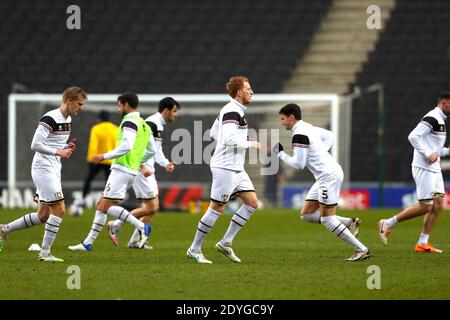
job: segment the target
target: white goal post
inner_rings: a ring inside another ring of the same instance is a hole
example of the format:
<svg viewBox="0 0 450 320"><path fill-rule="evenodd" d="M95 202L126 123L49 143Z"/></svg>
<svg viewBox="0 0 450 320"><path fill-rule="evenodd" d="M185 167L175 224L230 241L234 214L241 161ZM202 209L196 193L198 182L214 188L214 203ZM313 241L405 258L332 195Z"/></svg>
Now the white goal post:
<svg viewBox="0 0 450 320"><path fill-rule="evenodd" d="M253 103L248 109L246 113L254 113L271 115L278 121L278 111L282 105L280 103L299 103L302 107L302 102L311 103L319 102L327 104L330 107L328 113L330 130L335 133L337 140L340 134L341 119L339 111L340 103L339 96L335 94L255 94ZM23 103L28 108L30 104L37 105L45 103L56 107L61 101L61 94L10 94L8 98L8 177L7 186L9 195L12 195L14 190L18 187L17 180L17 159L18 153L17 143L19 131L18 128L22 125L26 126L28 123L19 123L18 110ZM227 94L139 94L140 105L151 104L154 106L164 97L171 96L182 104L204 104L211 103L215 107L197 108L182 108L181 115L188 114L192 116L210 114L217 114L220 109L230 98ZM103 109L102 104L115 105L116 103L118 94L88 94L88 98L86 111L98 111ZM332 154L339 162L339 143L334 143L332 147ZM29 115L34 118L29 124L37 125L38 119L34 119L36 115ZM21 111L21 117L28 115L25 111ZM25 146L20 146L20 148L25 148Z"/></svg>

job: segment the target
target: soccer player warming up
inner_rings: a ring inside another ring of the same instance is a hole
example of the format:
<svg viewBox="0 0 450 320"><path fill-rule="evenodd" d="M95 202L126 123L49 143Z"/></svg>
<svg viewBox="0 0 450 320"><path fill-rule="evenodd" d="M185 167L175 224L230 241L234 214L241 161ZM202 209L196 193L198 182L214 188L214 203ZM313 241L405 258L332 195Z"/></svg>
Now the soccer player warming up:
<svg viewBox="0 0 450 320"><path fill-rule="evenodd" d="M442 253L442 250L435 248L429 241L429 236L437 221L438 215L442 209L445 192L443 178L440 165L440 158L449 155L449 148L444 147L446 139L446 128L445 121L450 112L450 92L443 92L438 98L438 105L432 110L427 113L421 121L409 135L408 138L411 144L414 148L414 152L412 164L412 173L416 186L418 202L415 206L409 207L389 219L383 219L378 222L378 230L381 241L386 245L392 228L398 223L419 216L424 215L422 232L415 247L415 252L426 253Z"/></svg>
<svg viewBox="0 0 450 320"><path fill-rule="evenodd" d="M347 218L336 216L336 209L339 197L341 185L343 181L343 172L341 167L328 152L332 142L332 138L327 130L321 129L301 120L301 110L299 106L295 104L289 104L280 109L279 113L282 126L291 131L292 135L293 156L290 156L284 152L281 144L274 146L274 152L278 153L279 158L293 168L302 170L306 166L314 176L316 181L308 193L306 211L303 208L302 215L302 219L312 222L320 223L337 236L355 248L356 252L346 260L351 261L363 260L369 258L371 254L367 247L362 244L352 233L349 229L351 226L355 233L357 232L357 219ZM317 208L317 202L320 207L320 217L318 213L314 212Z"/></svg>
<svg viewBox="0 0 450 320"><path fill-rule="evenodd" d="M162 148L162 133L164 129L164 124L172 122L176 118L180 105L177 101L170 97L166 97L159 102L158 108L158 112L150 116L145 120L151 129L156 145L156 155L144 164L153 172L155 171L154 165L155 161L169 172L174 172L174 164L167 159L164 154ZM157 182L155 174L145 177L140 171L133 183L134 191L138 190L141 195L139 199L142 203L142 207L132 210L131 214L146 223L151 225L154 216L159 209L158 188ZM109 236L114 245L119 245L119 231L124 224L123 220L118 219L108 222L108 228ZM135 230L128 243L128 248L139 248L139 244L141 240L139 230ZM154 249L150 244L146 243L143 248L146 249Z"/></svg>
<svg viewBox="0 0 450 320"><path fill-rule="evenodd" d="M104 154L95 155L92 159L92 163L98 163L105 159L114 159L111 169L111 173L107 181L104 192L97 205L96 211L92 227L86 239L79 244L67 248L72 251L91 251L93 244L106 222L108 215L112 216L130 224L141 233L141 241L138 246L141 248L145 245L151 231L151 226L140 221L126 210L118 205L125 197L128 186L132 183L140 169L145 176L152 174L143 164L147 161L155 154L154 143L150 128L140 116L136 110L138 106L138 97L135 93L126 92L118 97L118 111L123 114L123 119L119 127L119 131L117 139L117 147L113 150ZM142 195L135 191L137 199Z"/></svg>
<svg viewBox="0 0 450 320"><path fill-rule="evenodd" d="M246 106L251 104L253 93L247 77L238 76L230 78L226 86L227 91L232 99L221 110L218 117L215 121L210 133L217 143L210 165L212 174L212 181L210 206L199 222L194 240L187 251L187 256L197 263L209 264L213 262L205 258L202 252L202 242L213 227L218 218L224 212L224 207L231 197L236 196L244 203L232 217L229 227L224 236L216 245L216 249L233 262L241 262L232 249L232 243L234 238L239 231L248 221L258 206L258 202L254 187L244 168L246 149L251 148L261 149L261 144L256 141L247 141L248 125L244 115Z"/></svg>
<svg viewBox="0 0 450 320"><path fill-rule="evenodd" d="M65 206L61 183L61 158L69 159L75 148L75 138L67 144L71 129L71 121L82 109L87 96L81 88L75 87L70 87L63 91L63 100L60 107L46 113L40 120L32 141L31 148L35 153L32 164L31 175L36 188L36 197L38 201L38 207L37 212L30 213L6 225L0 225L0 252L2 251L7 234L17 230L28 228L45 223L45 230L41 250L38 256L38 261L53 262L62 262L64 260L51 255L51 248L59 230L65 210Z"/></svg>

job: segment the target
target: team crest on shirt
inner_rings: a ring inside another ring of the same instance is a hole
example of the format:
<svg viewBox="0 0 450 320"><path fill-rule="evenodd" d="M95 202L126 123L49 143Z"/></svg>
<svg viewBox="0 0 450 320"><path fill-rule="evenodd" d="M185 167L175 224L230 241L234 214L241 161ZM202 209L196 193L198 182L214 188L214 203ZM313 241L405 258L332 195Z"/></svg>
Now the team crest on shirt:
<svg viewBox="0 0 450 320"><path fill-rule="evenodd" d="M155 196L155 194L152 190L150 193L150 198L154 198Z"/></svg>
<svg viewBox="0 0 450 320"><path fill-rule="evenodd" d="M56 129L53 131L71 131L71 123L59 123L61 124L56 124Z"/></svg>
<svg viewBox="0 0 450 320"><path fill-rule="evenodd" d="M55 196L57 200L59 200L63 198L62 192L55 192Z"/></svg>
<svg viewBox="0 0 450 320"><path fill-rule="evenodd" d="M221 195L221 201L223 202L227 202L229 198L229 195L225 194Z"/></svg>

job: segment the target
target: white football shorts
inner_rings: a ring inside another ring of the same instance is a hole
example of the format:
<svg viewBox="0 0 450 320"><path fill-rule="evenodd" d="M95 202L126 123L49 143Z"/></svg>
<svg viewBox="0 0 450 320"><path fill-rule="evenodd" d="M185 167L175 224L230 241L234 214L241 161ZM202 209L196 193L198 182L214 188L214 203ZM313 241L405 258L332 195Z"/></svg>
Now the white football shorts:
<svg viewBox="0 0 450 320"><path fill-rule="evenodd" d="M59 202L64 200L64 196L62 191L61 180L61 172L42 168L40 169L32 168L31 173L33 181L36 187L36 194L39 201L46 204L51 204Z"/></svg>
<svg viewBox="0 0 450 320"><path fill-rule="evenodd" d="M220 204L225 204L229 201L231 197L241 192L254 192L255 189L247 173L243 171L238 172L230 170L219 168L211 168L212 176L211 196L211 200Z"/></svg>
<svg viewBox="0 0 450 320"><path fill-rule="evenodd" d="M344 175L341 166L340 169L334 173L321 178L315 182L308 192L305 201L319 201L319 203L323 205L332 207L337 205L339 200L340 192L344 177Z"/></svg>
<svg viewBox="0 0 450 320"><path fill-rule="evenodd" d="M116 200L120 201L124 199L126 195L128 187L132 184L136 176L132 174L116 169L112 168L103 193L103 198L110 200Z"/></svg>
<svg viewBox="0 0 450 320"><path fill-rule="evenodd" d="M158 195L158 187L155 175L154 173L148 177L144 177L140 171L139 174L136 176L132 186L136 196L136 200L150 200L156 198Z"/></svg>
<svg viewBox="0 0 450 320"><path fill-rule="evenodd" d="M416 189L418 200L420 201L432 203L432 200L437 197L441 197L445 196L445 191L443 179L442 172L434 172L417 167L412 167L412 173L414 180L416 184Z"/></svg>

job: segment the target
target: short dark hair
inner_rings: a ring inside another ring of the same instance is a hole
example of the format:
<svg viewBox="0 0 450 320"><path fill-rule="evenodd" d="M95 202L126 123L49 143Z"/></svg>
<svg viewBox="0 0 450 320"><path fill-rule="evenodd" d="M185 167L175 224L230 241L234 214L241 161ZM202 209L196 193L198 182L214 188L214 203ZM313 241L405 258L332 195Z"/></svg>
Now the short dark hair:
<svg viewBox="0 0 450 320"><path fill-rule="evenodd" d="M288 116L293 115L296 120L301 120L301 111L300 107L296 104L291 103L286 105L280 109L279 114L282 115Z"/></svg>
<svg viewBox="0 0 450 320"><path fill-rule="evenodd" d="M129 92L124 92L124 93L120 95L117 99L119 102L123 104L128 103L131 108L135 109L138 107L139 101L138 97L135 93Z"/></svg>
<svg viewBox="0 0 450 320"><path fill-rule="evenodd" d="M450 100L450 92L448 91L444 91L439 95L438 99L438 103L439 103L443 100Z"/></svg>
<svg viewBox="0 0 450 320"><path fill-rule="evenodd" d="M163 112L165 108L166 109L172 110L173 106L175 105L178 111L181 107L180 104L174 99L171 97L166 97L161 100L160 101L158 105L158 111L161 112Z"/></svg>
<svg viewBox="0 0 450 320"><path fill-rule="evenodd" d="M97 117L102 121L109 121L109 112L105 110L102 110L98 113Z"/></svg>

